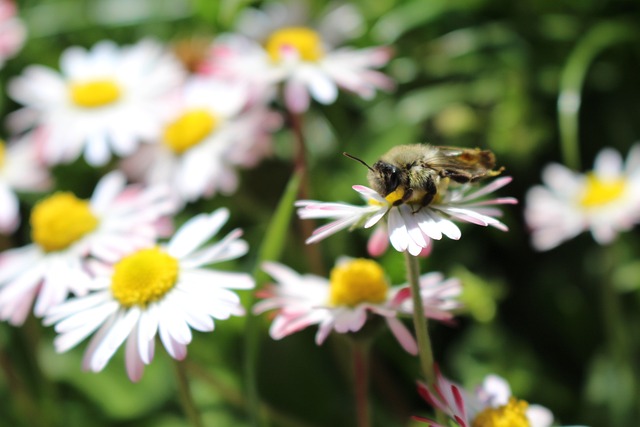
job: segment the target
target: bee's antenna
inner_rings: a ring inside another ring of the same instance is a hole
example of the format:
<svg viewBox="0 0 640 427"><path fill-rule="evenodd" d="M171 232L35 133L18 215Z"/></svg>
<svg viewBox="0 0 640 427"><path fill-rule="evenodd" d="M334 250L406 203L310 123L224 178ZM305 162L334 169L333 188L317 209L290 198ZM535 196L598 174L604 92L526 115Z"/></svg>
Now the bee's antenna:
<svg viewBox="0 0 640 427"><path fill-rule="evenodd" d="M343 155L362 164L366 167L371 171L373 172L373 169L364 161L346 152L343 152Z"/></svg>

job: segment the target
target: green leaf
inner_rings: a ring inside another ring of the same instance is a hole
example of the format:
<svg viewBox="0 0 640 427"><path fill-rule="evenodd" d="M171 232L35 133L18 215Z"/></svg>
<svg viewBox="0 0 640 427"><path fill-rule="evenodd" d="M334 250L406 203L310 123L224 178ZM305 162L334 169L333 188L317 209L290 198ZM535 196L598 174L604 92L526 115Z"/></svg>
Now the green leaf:
<svg viewBox="0 0 640 427"><path fill-rule="evenodd" d="M259 268L264 261L278 260L282 253L290 228L290 222L299 188L301 179L301 172L295 172L290 180L270 222L259 250L253 275L257 286L266 281L266 274ZM245 334L245 368L248 408L254 426L260 425L260 403L257 388L256 366L259 353L259 327L258 318L250 312L255 298L252 294L249 300Z"/></svg>

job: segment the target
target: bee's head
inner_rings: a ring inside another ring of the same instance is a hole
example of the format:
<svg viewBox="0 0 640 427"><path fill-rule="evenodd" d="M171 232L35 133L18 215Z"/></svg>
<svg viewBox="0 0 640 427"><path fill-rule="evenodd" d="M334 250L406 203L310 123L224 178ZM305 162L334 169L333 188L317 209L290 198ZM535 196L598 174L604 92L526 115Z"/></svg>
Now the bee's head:
<svg viewBox="0 0 640 427"><path fill-rule="evenodd" d="M399 168L392 164L382 161L377 161L369 171L368 178L370 184L381 196L386 197L397 189L401 182L401 172Z"/></svg>
<svg viewBox="0 0 640 427"><path fill-rule="evenodd" d="M372 167L362 160L345 152L343 155L361 163L369 169L368 178L369 183L375 191L385 198L398 189L402 179L400 169L392 164L382 161L377 161ZM403 197L404 191L400 191L401 194L393 194L393 204L401 203L401 198Z"/></svg>

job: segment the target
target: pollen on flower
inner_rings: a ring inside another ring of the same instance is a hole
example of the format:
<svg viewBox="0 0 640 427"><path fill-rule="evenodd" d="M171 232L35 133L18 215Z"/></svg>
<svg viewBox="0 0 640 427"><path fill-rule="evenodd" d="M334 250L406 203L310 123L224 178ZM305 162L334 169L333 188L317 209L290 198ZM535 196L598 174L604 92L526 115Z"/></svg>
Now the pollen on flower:
<svg viewBox="0 0 640 427"><path fill-rule="evenodd" d="M218 123L218 118L213 115L208 111L203 109L193 109L184 113L165 128L163 142L177 154L181 154L199 143L213 131Z"/></svg>
<svg viewBox="0 0 640 427"><path fill-rule="evenodd" d="M335 306L350 306L352 307L364 302L377 303L383 302L386 298L388 289L388 285L383 270L379 264L374 261L365 259L356 259L337 266L330 272L330 303Z"/></svg>
<svg viewBox="0 0 640 427"><path fill-rule="evenodd" d="M528 402L511 397L507 404L497 407L489 407L480 412L474 419L471 425L473 427L530 427L530 423L526 415L526 411L528 407Z"/></svg>
<svg viewBox="0 0 640 427"><path fill-rule="evenodd" d="M69 91L71 99L77 106L88 108L92 108L101 107L113 103L119 99L121 95L121 89L117 83L109 79L97 79L83 82L71 82L69 85Z"/></svg>
<svg viewBox="0 0 640 427"><path fill-rule="evenodd" d="M160 300L169 291L173 288L177 281L179 269L178 260L158 248L150 248L138 251L124 258L115 264L112 278L111 289L112 295L123 307L130 307L136 305L144 307L149 303Z"/></svg>
<svg viewBox="0 0 640 427"><path fill-rule="evenodd" d="M98 226L99 219L91 212L89 202L76 198L71 192L59 192L37 203L32 211L30 219L32 240L40 246L45 252L57 251L65 249L88 233L92 231Z"/></svg>
<svg viewBox="0 0 640 427"><path fill-rule="evenodd" d="M324 56L324 52L320 35L314 30L304 27L286 27L278 30L272 33L265 44L266 49L271 59L275 62L282 60L282 51L285 49L296 49L301 60L312 62L316 61Z"/></svg>
<svg viewBox="0 0 640 427"><path fill-rule="evenodd" d="M402 200L404 196L404 189L400 187L397 188L397 189L387 195L385 198L390 204L394 204L398 201Z"/></svg>
<svg viewBox="0 0 640 427"><path fill-rule="evenodd" d="M596 207L605 205L619 199L624 192L626 187L626 181L622 178L607 180L600 179L593 173L588 173L586 176L586 188L580 200L580 204L585 207Z"/></svg>

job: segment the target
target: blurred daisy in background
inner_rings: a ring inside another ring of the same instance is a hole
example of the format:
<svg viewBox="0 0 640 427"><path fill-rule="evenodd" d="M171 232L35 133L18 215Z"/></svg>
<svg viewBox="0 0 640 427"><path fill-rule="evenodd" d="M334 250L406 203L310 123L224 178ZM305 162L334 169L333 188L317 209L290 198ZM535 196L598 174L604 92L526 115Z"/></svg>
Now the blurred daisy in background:
<svg viewBox="0 0 640 427"><path fill-rule="evenodd" d="M193 77L185 85L180 96L173 101L174 111L165 125L159 143L145 145L136 153L122 162L123 170L132 178L150 184L169 184L180 201L192 202L202 197L210 197L219 191L227 195L235 192L238 185L238 177L235 168L252 166L271 152L270 132L279 125L279 115L259 105L247 110L248 93L245 85L201 77Z"/></svg>
<svg viewBox="0 0 640 427"><path fill-rule="evenodd" d="M317 323L316 344L321 345L333 329L339 333L358 332L370 318L370 314L381 316L403 348L411 354L417 354L417 345L413 336L399 319L399 315L409 315L413 314L409 285L390 286L381 266L372 259L340 259L331 271L329 279L313 275L301 275L281 264L269 262L263 265L263 269L275 279L276 283L259 292L259 297L264 298L254 306L253 311L258 314L271 310L278 310L270 328L270 336L277 340ZM451 311L461 307L456 298L461 294L461 283L455 279L444 280L440 273L430 273L420 278L421 294L426 316L441 321L449 321L454 317Z"/></svg>
<svg viewBox="0 0 640 427"><path fill-rule="evenodd" d="M26 29L22 21L17 15L17 8L14 1L10 0L0 0L0 68L3 66L6 60L16 55L23 45L26 39L27 34Z"/></svg>
<svg viewBox="0 0 640 427"><path fill-rule="evenodd" d="M166 215L174 213L174 204L169 201L170 194L167 188L153 187L145 189L135 186L127 186L124 176L118 172L113 172L100 179L90 200L81 200L70 192L58 192L38 202L32 210L30 218L32 244L0 252L0 320L7 320L14 325L22 325L35 299L34 314L39 317L43 316L54 306L64 301L70 292L77 295L86 294L91 287L91 280L85 268L85 260L90 255L107 262L111 262L139 247L149 246L162 232L163 220Z"/></svg>
<svg viewBox="0 0 640 427"><path fill-rule="evenodd" d="M331 104L337 99L339 87L355 93L366 99L373 98L377 89L392 90L394 85L391 79L375 69L384 66L391 58L391 50L385 47L375 47L363 49L344 47L336 48L346 40L362 33L362 18L352 5L343 5L326 11L322 19L314 27L310 26L305 2L289 2L284 4L275 3L267 4L261 9L248 8L243 11L238 20L237 33L220 36L214 43L209 60L201 67L203 72L216 74L225 77L250 81L254 87L265 89L280 83L284 83L284 102L288 110L298 113L307 111L311 98L322 104Z"/></svg>
<svg viewBox="0 0 640 427"><path fill-rule="evenodd" d="M206 332L214 331L214 319L224 319L245 314L240 299L233 289L253 289L253 280L249 274L214 270L204 267L212 264L237 258L247 253L248 244L240 238L242 230L236 229L217 243L206 244L228 220L229 214L226 209L220 209L210 214L201 214L188 221L180 228L166 245L150 246L128 254L111 266L96 266L96 275L91 287L97 291L68 301L52 309L44 320L45 325L55 324L55 330L59 333L54 342L57 352L66 352L95 332L85 354L82 368L96 372L101 371L126 339L125 359L128 376L134 382L142 377L144 366L153 360L156 334L172 359L182 360L186 357L188 344L192 341L191 329Z"/></svg>
<svg viewBox="0 0 640 427"><path fill-rule="evenodd" d="M423 382L418 382L418 390L420 394L430 405L446 414L461 427L487 427L498 426L521 427L550 427L553 423L553 414L545 407L529 403L513 397L508 383L502 378L496 375L488 375L474 393L468 393L456 384L443 377L440 371L436 368L436 383L431 387L426 386ZM431 427L446 427L430 419L421 417L414 417L414 419L428 423Z"/></svg>
<svg viewBox="0 0 640 427"><path fill-rule="evenodd" d="M526 197L525 218L531 230L532 244L536 250L546 250L551 249L585 231L589 230L598 244L607 244L613 241L619 232L629 230L640 221L640 145L636 144L631 148L625 164L618 152L611 148L602 149L596 157L593 170L584 174L577 173L559 164L550 164L542 172L543 186L535 186L529 190Z"/></svg>
<svg viewBox="0 0 640 427"><path fill-rule="evenodd" d="M22 139L8 144L0 140L0 233L7 234L13 232L20 223L19 202L16 192L29 191L45 191L51 186L49 170L41 163L37 157L36 146L27 138Z"/></svg>
<svg viewBox="0 0 640 427"><path fill-rule="evenodd" d="M184 71L179 62L159 43L149 40L143 40L132 46L120 47L110 41L100 41L89 50L79 47L70 47L63 52L60 59L61 72L39 65L32 65L26 68L21 76L15 77L10 81L7 89L10 96L25 107L9 115L8 123L13 132L23 132L35 128L37 142L42 146L43 158L49 165L73 161L83 153L89 165L98 166L108 163L112 155L125 156L132 154L141 142L153 141L160 135L162 119L168 108L167 96L183 82Z"/></svg>
<svg viewBox="0 0 640 427"><path fill-rule="evenodd" d="M430 204L417 210L415 206L407 204L393 205L403 196L394 191L385 198L372 189L361 185L352 186L366 201L366 206L359 206L342 203L329 203L306 200L296 202L300 219L328 218L337 220L315 230L305 243L314 243L346 228L370 228L377 224L381 224L370 240L369 253L380 254L384 252L389 242L397 251L410 253L415 256L429 252L433 240L440 240L444 236L456 240L461 237L461 231L453 220L493 227L506 232L508 227L496 218L502 216L502 211L495 205L516 204L517 200L511 197L486 199L485 196L507 185L513 178L501 177L481 187L471 184L465 184L458 186L449 186L446 191L440 192ZM385 233L389 238L383 238L380 233ZM380 220L386 217L386 223Z"/></svg>

